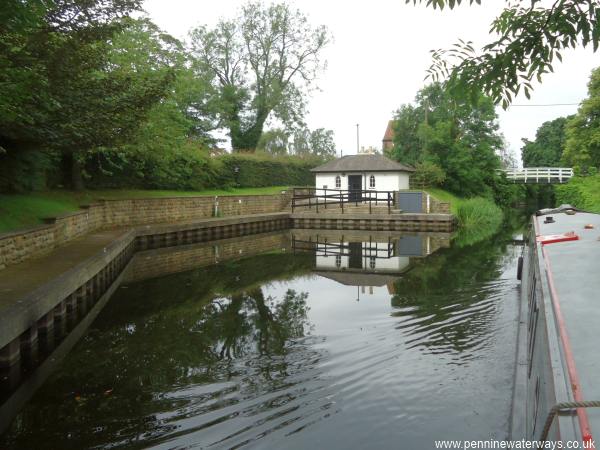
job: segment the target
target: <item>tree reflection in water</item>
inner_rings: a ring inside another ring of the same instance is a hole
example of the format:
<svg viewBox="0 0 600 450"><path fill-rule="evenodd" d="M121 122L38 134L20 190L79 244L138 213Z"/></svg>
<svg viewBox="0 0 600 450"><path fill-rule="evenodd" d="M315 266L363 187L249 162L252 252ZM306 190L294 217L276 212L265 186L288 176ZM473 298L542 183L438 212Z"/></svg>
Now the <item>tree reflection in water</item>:
<svg viewBox="0 0 600 450"><path fill-rule="evenodd" d="M290 343L305 336L308 326L307 294L290 289L278 298L265 297L261 287L266 281L290 279L310 271L311 259L280 253L271 253L135 283L118 290L83 338L15 419L11 428L0 439L1 448L85 448L110 446L136 448L159 442L178 429L178 423L195 416L201 421L213 411L242 402L246 396L270 391L286 382L286 377L304 356L289 358Z"/></svg>
<svg viewBox="0 0 600 450"><path fill-rule="evenodd" d="M291 339L303 337L305 328L308 324L307 316L308 308L306 303L307 293L297 293L293 290L288 290L278 303L271 297L265 298L261 288L254 288L225 298L217 298L205 306L201 319L193 330L211 338L211 350L215 360L229 359L242 357L254 351L261 355L280 355L285 353L286 343Z"/></svg>
<svg viewBox="0 0 600 450"><path fill-rule="evenodd" d="M511 245L514 227L507 227L500 233L471 245L461 246L457 245L434 254L418 264L395 283L395 292L391 301L396 310L391 315L405 319L397 327L410 337L405 343L410 347L425 347L428 353L439 354L450 354L455 362L459 364L469 359L495 335L489 331L495 326L493 318L497 316L497 309L502 307L501 297L506 290L502 274L505 268L512 265L519 249Z"/></svg>

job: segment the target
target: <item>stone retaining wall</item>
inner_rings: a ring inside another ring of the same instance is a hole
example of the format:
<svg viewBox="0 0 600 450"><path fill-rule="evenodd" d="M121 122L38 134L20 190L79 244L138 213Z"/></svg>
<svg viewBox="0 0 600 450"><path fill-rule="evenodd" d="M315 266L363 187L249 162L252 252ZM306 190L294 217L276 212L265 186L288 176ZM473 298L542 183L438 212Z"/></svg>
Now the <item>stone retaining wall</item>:
<svg viewBox="0 0 600 450"><path fill-rule="evenodd" d="M7 266L21 262L33 257L41 256L48 253L58 246L84 235L99 229L135 226L147 224L191 222L195 220L217 216L222 217L278 212L284 210L290 200L290 192L272 195L253 195L209 197L180 197L116 200L103 200L91 205L85 206L82 210L54 218L45 219L46 224L32 229L0 234L0 270Z"/></svg>
<svg viewBox="0 0 600 450"><path fill-rule="evenodd" d="M136 254L128 270L124 282L132 282L185 271L191 270L229 260L259 254L263 252L275 249L289 249L290 245L289 232L285 231L277 231L269 233L256 235L249 239L247 236L219 240L208 243L196 244L143 251Z"/></svg>
<svg viewBox="0 0 600 450"><path fill-rule="evenodd" d="M450 206L451 206L449 202L443 202L436 199L430 196L430 213L437 214L449 214L451 213Z"/></svg>
<svg viewBox="0 0 600 450"><path fill-rule="evenodd" d="M398 231L409 231L452 232L454 229L454 216L445 214L406 213L402 214L385 216L369 216L354 214L349 214L342 216L328 216L313 214L295 214L291 215L293 228L306 229L314 228L319 229L353 230Z"/></svg>

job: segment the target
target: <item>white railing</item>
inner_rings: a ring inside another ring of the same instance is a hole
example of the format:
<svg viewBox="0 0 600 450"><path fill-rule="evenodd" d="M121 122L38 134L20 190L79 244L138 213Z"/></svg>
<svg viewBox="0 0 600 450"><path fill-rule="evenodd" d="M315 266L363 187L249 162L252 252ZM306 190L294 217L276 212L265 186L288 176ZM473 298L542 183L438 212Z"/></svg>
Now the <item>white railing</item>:
<svg viewBox="0 0 600 450"><path fill-rule="evenodd" d="M527 168L515 168L503 170L509 180L516 182L529 183L567 183L573 175L573 168L541 167L529 167Z"/></svg>

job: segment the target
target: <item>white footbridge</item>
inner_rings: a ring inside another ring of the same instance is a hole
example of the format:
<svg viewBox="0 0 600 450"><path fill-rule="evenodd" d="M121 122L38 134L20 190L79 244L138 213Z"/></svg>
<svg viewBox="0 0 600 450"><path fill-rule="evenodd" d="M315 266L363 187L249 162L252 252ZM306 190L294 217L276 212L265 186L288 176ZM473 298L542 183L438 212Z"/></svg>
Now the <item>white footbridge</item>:
<svg viewBox="0 0 600 450"><path fill-rule="evenodd" d="M502 170L506 175L507 179L516 183L535 184L556 184L568 182L573 176L573 168L543 167L528 167L526 168L514 168Z"/></svg>

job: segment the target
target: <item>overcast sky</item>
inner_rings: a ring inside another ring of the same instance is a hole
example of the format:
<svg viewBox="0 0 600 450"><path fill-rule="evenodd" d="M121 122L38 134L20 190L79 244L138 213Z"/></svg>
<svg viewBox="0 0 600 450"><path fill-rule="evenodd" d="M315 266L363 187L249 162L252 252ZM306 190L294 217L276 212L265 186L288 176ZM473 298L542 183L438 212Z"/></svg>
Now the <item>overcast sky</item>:
<svg viewBox="0 0 600 450"><path fill-rule="evenodd" d="M299 0L291 3L305 13L313 25L325 24L335 39L324 53L329 65L317 82L320 90L312 94L308 104L307 124L312 129L321 127L334 130L337 148L347 154L356 153L356 124L360 124L360 145L381 148L381 141L388 121L401 104L412 102L416 93L424 84L425 70L431 65L429 50L448 47L459 39L472 40L478 48L490 41L489 25L505 4L505 0L485 0L483 6L462 6L452 11L439 11L420 5L405 4L403 0L333 1L329 0ZM537 85L530 101L523 96L516 99L515 104L528 105L559 103L579 103L587 94L587 84L591 70L600 64L599 54L594 54L590 49L563 52L563 63L555 65L555 72L543 79L543 85ZM185 39L190 29L201 24L213 25L222 17L234 17L244 0L146 0L144 6L153 21L163 29L178 38ZM545 121L576 112L578 106L540 107L514 107L504 111L498 107L500 127L512 150L520 157L521 138L533 138L539 125Z"/></svg>

